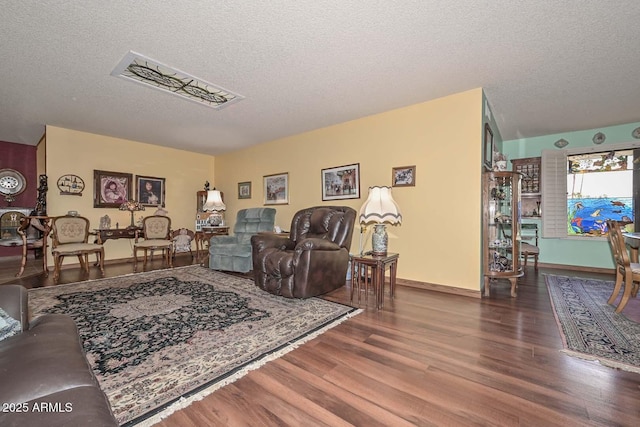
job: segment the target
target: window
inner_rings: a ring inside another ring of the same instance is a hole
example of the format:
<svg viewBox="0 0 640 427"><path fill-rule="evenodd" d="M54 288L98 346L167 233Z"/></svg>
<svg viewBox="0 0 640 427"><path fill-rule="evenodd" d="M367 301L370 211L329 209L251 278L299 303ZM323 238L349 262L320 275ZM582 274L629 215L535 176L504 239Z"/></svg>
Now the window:
<svg viewBox="0 0 640 427"><path fill-rule="evenodd" d="M633 150L613 151L573 155L568 156L567 190L567 201L568 235L583 236L603 236L607 231L605 220L610 219L620 222L622 226L633 223Z"/></svg>
<svg viewBox="0 0 640 427"><path fill-rule="evenodd" d="M605 220L612 219L632 227L636 216L634 196L639 190L640 172L634 172L634 158L640 158L640 150L634 149L639 144L612 144L609 150L603 152L602 147L585 148L573 150L543 150L542 155L542 236L547 238L582 237L600 237L607 233Z"/></svg>

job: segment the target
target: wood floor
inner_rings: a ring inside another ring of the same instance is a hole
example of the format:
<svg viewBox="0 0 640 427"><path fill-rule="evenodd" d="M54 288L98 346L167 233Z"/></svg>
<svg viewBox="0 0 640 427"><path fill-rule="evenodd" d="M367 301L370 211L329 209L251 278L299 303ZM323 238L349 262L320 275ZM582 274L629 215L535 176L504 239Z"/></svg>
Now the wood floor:
<svg viewBox="0 0 640 427"><path fill-rule="evenodd" d="M596 362L573 358L561 352L562 345L542 273L562 274L610 279L609 275L591 274L541 268L537 275L530 266L519 283L519 296L510 298L508 282L492 287L491 298L478 299L398 286L395 300L386 299L383 310L368 309L306 344L167 418L159 426L415 426L640 426L640 375L601 366ZM107 277L133 272L132 263L106 265ZM28 287L51 286L51 280L37 275L17 281ZM77 268L62 271L61 283L79 281L83 276ZM348 303L347 287L328 295L328 299ZM176 265L190 263L189 257L180 257ZM149 268L159 268L161 264L155 261ZM94 267L90 277L99 277Z"/></svg>

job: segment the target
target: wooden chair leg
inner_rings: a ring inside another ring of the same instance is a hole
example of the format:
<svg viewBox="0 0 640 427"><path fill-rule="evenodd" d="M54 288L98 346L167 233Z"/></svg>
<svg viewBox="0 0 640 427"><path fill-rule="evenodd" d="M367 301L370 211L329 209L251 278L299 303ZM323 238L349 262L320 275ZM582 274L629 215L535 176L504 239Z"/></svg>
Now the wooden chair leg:
<svg viewBox="0 0 640 427"><path fill-rule="evenodd" d="M534 270L537 271L538 269L538 254L535 254L534 257Z"/></svg>
<svg viewBox="0 0 640 427"><path fill-rule="evenodd" d="M53 257L54 255L54 278L53 276L54 283L57 283L59 279L60 271L60 258L59 254L54 252Z"/></svg>
<svg viewBox="0 0 640 427"><path fill-rule="evenodd" d="M625 281L624 292L620 302L614 311L617 313L619 313L624 309L630 297L632 292L633 284L632 278L630 273L625 274Z"/></svg>
<svg viewBox="0 0 640 427"><path fill-rule="evenodd" d="M99 259L99 266L101 273L101 274L104 278L105 274L104 269L104 250L102 247L99 252L96 252L96 255Z"/></svg>
<svg viewBox="0 0 640 427"><path fill-rule="evenodd" d="M623 278L622 275L619 270L617 270L616 275L616 280L614 288L612 293L607 302L609 305L613 304L617 297L621 289L622 285Z"/></svg>

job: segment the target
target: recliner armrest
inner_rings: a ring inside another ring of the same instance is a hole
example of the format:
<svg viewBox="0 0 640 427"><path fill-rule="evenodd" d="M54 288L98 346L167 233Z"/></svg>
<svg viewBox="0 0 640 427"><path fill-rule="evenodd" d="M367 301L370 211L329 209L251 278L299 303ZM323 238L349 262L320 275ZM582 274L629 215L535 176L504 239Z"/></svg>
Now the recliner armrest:
<svg viewBox="0 0 640 427"><path fill-rule="evenodd" d="M209 243L210 247L212 247L219 244L237 244L238 240L236 236L212 236L210 239Z"/></svg>
<svg viewBox="0 0 640 427"><path fill-rule="evenodd" d="M0 288L0 306L8 315L21 322L21 327L23 332L29 329L28 302L28 293L27 289L19 285L2 285Z"/></svg>
<svg viewBox="0 0 640 427"><path fill-rule="evenodd" d="M251 236L251 242L253 249L259 252L269 248L273 248L283 250L291 250L295 248L294 242L287 237L283 236L279 236L271 234L259 234Z"/></svg>
<svg viewBox="0 0 640 427"><path fill-rule="evenodd" d="M341 247L337 244L328 240L319 238L308 238L304 239L297 244L295 248L297 250L316 250L335 251L340 249Z"/></svg>

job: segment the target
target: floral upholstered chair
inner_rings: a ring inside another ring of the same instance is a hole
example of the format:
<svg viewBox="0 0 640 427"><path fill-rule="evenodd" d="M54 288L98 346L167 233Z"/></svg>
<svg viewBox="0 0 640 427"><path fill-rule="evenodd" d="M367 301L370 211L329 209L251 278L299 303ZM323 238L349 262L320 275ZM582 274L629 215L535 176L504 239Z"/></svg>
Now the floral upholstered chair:
<svg viewBox="0 0 640 427"><path fill-rule="evenodd" d="M61 267L64 257L70 255L77 256L83 270L89 273L88 254L96 253L100 270L104 277L104 250L103 246L100 242L94 243L88 243L90 221L86 218L78 216L61 216L53 219L52 224L52 252L54 259L54 283L58 282Z"/></svg>
<svg viewBox="0 0 640 427"><path fill-rule="evenodd" d="M139 250L144 251L143 269L146 265L149 251L162 250L164 259L169 267L173 267L172 262L172 255L173 241L171 237L171 219L166 216L155 215L143 218L142 230L136 232L134 247L134 270L137 270L137 254ZM141 236L145 240L138 241Z"/></svg>

